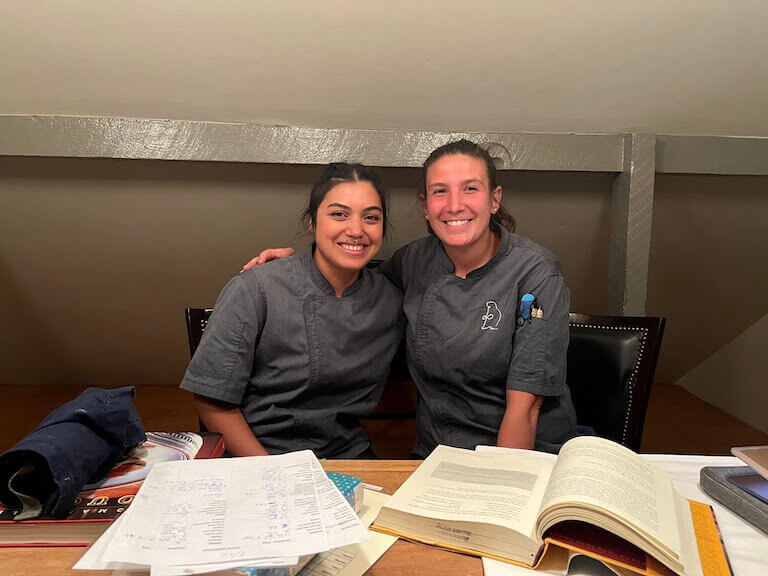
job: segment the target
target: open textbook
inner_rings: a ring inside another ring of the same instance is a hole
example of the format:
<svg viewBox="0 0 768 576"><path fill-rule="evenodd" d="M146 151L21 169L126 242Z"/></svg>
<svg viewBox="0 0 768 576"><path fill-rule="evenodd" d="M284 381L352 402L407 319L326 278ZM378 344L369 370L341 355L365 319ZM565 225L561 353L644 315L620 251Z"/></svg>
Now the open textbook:
<svg viewBox="0 0 768 576"><path fill-rule="evenodd" d="M708 505L686 500L675 491L665 473L627 448L598 437L578 437L566 443L554 463L533 456L479 452L439 446L383 506L372 529L426 543L531 567L540 566L548 555L571 549L602 560L621 573L629 571L647 575L728 576L730 572L712 510Z"/></svg>

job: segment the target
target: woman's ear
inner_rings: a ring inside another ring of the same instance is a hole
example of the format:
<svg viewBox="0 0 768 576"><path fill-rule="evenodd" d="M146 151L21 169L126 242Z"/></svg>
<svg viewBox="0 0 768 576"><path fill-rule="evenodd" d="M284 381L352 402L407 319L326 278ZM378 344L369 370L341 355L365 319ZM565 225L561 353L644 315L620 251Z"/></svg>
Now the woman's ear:
<svg viewBox="0 0 768 576"><path fill-rule="evenodd" d="M502 196L502 186L498 186L491 192L491 212L495 214L498 210L501 204Z"/></svg>

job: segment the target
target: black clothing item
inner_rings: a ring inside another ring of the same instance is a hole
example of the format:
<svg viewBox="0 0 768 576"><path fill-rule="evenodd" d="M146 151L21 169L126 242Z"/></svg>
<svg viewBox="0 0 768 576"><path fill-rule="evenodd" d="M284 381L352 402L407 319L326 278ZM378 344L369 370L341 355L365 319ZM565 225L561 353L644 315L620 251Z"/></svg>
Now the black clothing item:
<svg viewBox="0 0 768 576"><path fill-rule="evenodd" d="M136 389L130 386L109 390L89 388L74 399L51 412L36 429L0 457L0 500L6 507L17 509L40 504L39 515L62 518L71 513L76 496L84 484L102 479L127 452L146 439L142 423L131 401Z"/></svg>

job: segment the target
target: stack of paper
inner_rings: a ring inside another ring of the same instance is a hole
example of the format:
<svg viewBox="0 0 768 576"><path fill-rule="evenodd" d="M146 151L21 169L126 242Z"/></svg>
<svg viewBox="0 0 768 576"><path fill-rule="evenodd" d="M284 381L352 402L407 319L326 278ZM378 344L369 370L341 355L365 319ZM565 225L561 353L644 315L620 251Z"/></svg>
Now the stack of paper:
<svg viewBox="0 0 768 576"><path fill-rule="evenodd" d="M327 476L311 450L274 456L183 461L155 464L133 502L118 521L86 552L73 569L150 570L151 576L175 576L226 570L238 567L271 567L297 565L299 558L369 539L368 532L345 499Z"/></svg>

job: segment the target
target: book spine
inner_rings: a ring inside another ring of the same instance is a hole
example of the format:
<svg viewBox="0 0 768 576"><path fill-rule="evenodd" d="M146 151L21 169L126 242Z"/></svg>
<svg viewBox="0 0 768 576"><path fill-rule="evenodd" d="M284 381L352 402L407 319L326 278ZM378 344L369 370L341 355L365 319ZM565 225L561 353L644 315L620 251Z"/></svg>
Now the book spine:
<svg viewBox="0 0 768 576"><path fill-rule="evenodd" d="M117 497L109 497L97 496L87 499L83 499L75 504L73 511L67 518L69 520L114 520L128 507L135 497L135 494L128 494Z"/></svg>

